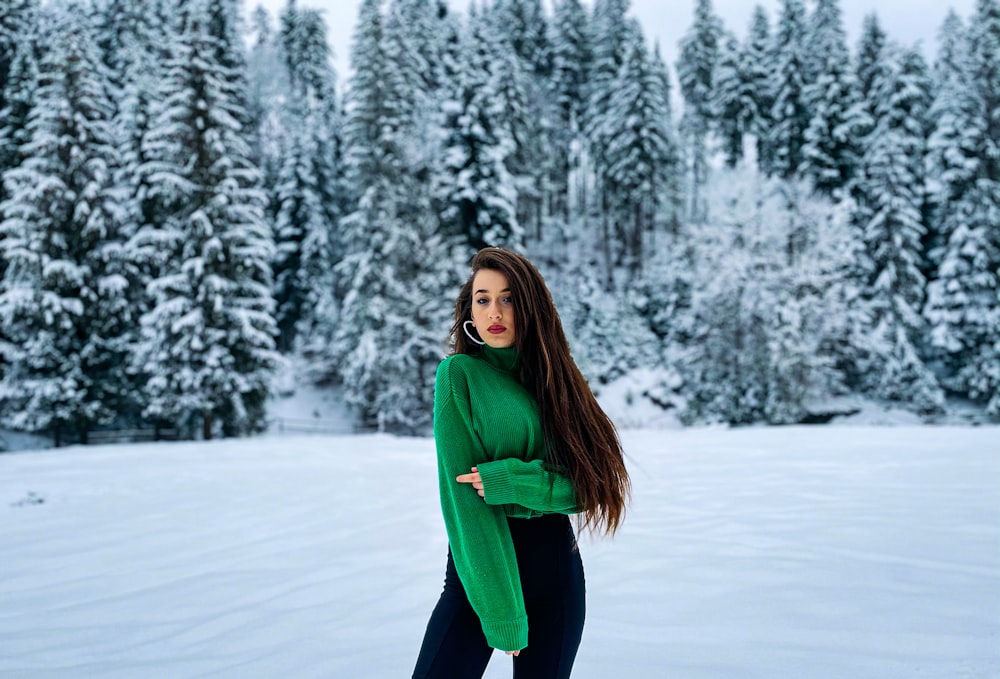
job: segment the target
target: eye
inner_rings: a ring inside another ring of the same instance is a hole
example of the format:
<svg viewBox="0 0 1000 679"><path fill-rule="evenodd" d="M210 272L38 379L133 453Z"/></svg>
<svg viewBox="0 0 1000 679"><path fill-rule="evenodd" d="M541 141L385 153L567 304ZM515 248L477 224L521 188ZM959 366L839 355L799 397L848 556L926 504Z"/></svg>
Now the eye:
<svg viewBox="0 0 1000 679"><path fill-rule="evenodd" d="M502 298L502 302L509 305L512 304L512 298L509 296Z"/></svg>
<svg viewBox="0 0 1000 679"><path fill-rule="evenodd" d="M475 303L480 305L487 304L488 304L488 299L486 298L479 298L475 300Z"/></svg>

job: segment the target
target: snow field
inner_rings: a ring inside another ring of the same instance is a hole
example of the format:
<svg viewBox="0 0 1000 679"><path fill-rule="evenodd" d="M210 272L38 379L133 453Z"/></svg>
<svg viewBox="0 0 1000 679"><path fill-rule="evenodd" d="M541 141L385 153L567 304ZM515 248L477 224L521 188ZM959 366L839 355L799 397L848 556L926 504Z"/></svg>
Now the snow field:
<svg viewBox="0 0 1000 679"><path fill-rule="evenodd" d="M0 455L0 677L330 677L357 679L409 676L428 616L442 585L446 542L438 509L433 441L382 436L301 436L212 442L93 447ZM588 621L573 677L583 679L626 675L633 679L672 677L986 678L1000 676L1000 428L787 427L623 432L634 485L634 501L625 525L615 540L581 538L588 588ZM486 676L510 677L509 658L496 654Z"/></svg>

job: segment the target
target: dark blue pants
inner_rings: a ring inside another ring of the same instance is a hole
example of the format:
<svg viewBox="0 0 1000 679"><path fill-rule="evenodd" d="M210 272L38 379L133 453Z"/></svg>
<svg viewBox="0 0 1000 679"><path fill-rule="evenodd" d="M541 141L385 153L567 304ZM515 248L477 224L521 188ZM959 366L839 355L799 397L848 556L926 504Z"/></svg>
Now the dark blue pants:
<svg viewBox="0 0 1000 679"><path fill-rule="evenodd" d="M582 562L568 516L548 515L533 519L508 519L516 554L529 625L528 646L513 658L514 679L568 679L581 640L585 615L585 586ZM487 643L478 617L470 605L457 573L449 549L444 589L429 621L412 679L481 679L493 651Z"/></svg>

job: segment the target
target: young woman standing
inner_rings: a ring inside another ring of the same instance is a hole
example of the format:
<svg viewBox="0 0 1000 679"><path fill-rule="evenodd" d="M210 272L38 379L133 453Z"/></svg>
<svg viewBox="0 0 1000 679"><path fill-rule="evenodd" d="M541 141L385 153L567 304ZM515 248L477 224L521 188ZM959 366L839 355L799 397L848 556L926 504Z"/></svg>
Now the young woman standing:
<svg viewBox="0 0 1000 679"><path fill-rule="evenodd" d="M561 322L543 278L525 257L497 248L484 248L472 260L472 275L459 292L452 331L454 350L438 367L435 388L434 429L437 450L441 504L449 542L444 589L430 619L413 675L414 679L469 679L482 677L494 647L514 656L514 679L560 679L569 677L582 635L585 609L584 574L569 514L578 514L580 526L613 535L623 518L630 487L618 434L573 361Z"/></svg>

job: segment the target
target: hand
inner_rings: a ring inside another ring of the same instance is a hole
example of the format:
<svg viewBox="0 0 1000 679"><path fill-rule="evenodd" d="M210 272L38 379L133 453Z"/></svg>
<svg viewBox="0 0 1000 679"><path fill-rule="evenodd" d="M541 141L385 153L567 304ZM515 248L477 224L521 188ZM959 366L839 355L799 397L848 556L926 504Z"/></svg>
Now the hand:
<svg viewBox="0 0 1000 679"><path fill-rule="evenodd" d="M472 473L459 475L456 480L460 483L469 483L476 489L480 497L485 497L485 494L481 477L476 467L472 467Z"/></svg>
<svg viewBox="0 0 1000 679"><path fill-rule="evenodd" d="M508 655L518 656L520 652L519 650L517 651L506 651L505 653Z"/></svg>

